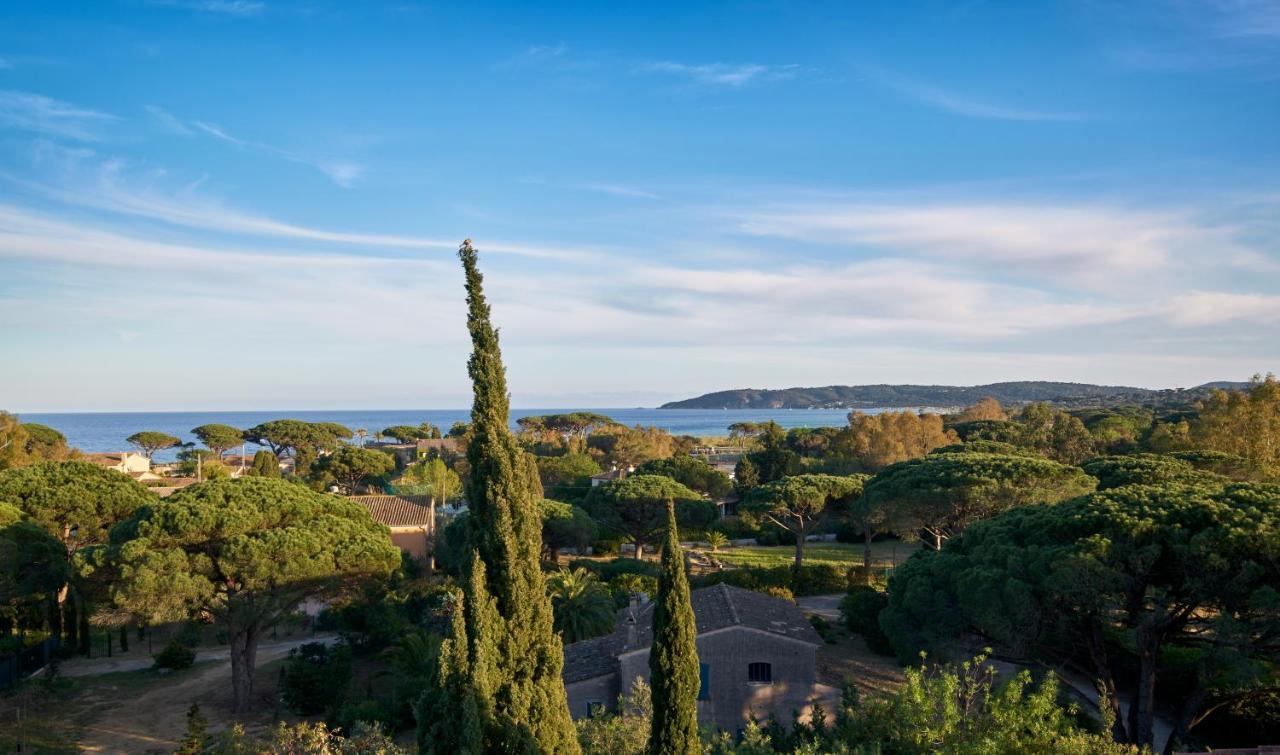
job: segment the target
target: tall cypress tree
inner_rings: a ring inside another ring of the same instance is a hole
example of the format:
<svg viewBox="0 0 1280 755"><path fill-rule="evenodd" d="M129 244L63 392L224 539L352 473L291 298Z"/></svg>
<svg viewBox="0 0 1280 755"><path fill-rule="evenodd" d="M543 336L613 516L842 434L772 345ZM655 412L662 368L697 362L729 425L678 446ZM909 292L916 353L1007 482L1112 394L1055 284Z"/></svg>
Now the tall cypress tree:
<svg viewBox="0 0 1280 755"><path fill-rule="evenodd" d="M552 627L552 610L540 564L542 546L539 502L542 492L534 460L522 451L508 426L509 399L496 328L491 324L475 250L467 239L458 250L466 276L469 330L474 348L467 367L473 383L472 436L467 451L470 473L467 482L471 545L476 550L467 594L466 625L470 649L470 670L484 721L487 752L577 753L579 749L562 681L563 647Z"/></svg>
<svg viewBox="0 0 1280 755"><path fill-rule="evenodd" d="M696 627L682 551L679 542L673 501L668 501L668 527L662 554L657 596L652 619L653 643L649 657L653 709L648 751L652 755L687 755L701 752L696 705L700 682L699 663L696 644Z"/></svg>

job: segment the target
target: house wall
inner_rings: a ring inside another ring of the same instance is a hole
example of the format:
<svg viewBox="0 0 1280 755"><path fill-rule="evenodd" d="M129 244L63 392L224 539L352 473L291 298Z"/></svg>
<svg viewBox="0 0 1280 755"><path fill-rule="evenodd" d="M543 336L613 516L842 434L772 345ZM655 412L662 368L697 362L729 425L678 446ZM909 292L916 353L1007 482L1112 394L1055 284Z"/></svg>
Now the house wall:
<svg viewBox="0 0 1280 755"><path fill-rule="evenodd" d="M816 646L744 627L733 627L697 637L699 662L708 666L709 688L708 699L698 701L699 723L736 733L752 715L762 722L772 716L785 725L791 721L793 710L805 710L808 699L815 693L816 671ZM620 684L628 689L636 676L649 679L648 648L620 657ZM767 684L748 682L748 665L754 662L769 662L772 666L772 682Z"/></svg>
<svg viewBox="0 0 1280 755"><path fill-rule="evenodd" d="M566 690L571 716L575 719L586 717L589 713L589 704L600 703L610 710L616 708L617 700L620 693L619 678L615 672L603 676L566 684Z"/></svg>
<svg viewBox="0 0 1280 755"><path fill-rule="evenodd" d="M394 544L415 559L425 559L427 555L427 528L411 527L413 528L397 527L391 529L391 539Z"/></svg>

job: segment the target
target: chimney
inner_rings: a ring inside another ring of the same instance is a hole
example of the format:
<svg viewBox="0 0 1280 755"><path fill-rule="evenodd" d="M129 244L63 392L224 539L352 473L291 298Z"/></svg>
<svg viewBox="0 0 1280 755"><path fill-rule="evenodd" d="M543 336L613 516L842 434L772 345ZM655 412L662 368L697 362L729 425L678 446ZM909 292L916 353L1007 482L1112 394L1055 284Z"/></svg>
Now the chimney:
<svg viewBox="0 0 1280 755"><path fill-rule="evenodd" d="M630 597L629 606L626 619L626 635L625 648L629 649L637 645L638 641L637 634L637 615L641 601L639 593L632 593Z"/></svg>

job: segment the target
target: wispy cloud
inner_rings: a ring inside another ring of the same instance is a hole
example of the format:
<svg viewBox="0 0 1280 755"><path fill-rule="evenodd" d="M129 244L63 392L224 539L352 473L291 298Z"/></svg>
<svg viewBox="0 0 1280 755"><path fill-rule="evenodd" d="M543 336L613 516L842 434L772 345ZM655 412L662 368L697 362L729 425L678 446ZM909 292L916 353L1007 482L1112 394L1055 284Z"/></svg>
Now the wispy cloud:
<svg viewBox="0 0 1280 755"><path fill-rule="evenodd" d="M183 135L190 135L194 133L190 127L175 116L157 105L148 105L144 108L148 114L166 130L172 133Z"/></svg>
<svg viewBox="0 0 1280 755"><path fill-rule="evenodd" d="M1067 121L1082 120L1085 116L1075 113L1030 109L1006 105L977 98L918 81L879 68L863 68L864 72L872 80L909 99L932 108L956 115L973 118L1018 121Z"/></svg>
<svg viewBox="0 0 1280 755"><path fill-rule="evenodd" d="M82 141L100 141L103 128L119 120L116 116L75 105L40 94L9 90L0 90L0 127L4 127Z"/></svg>
<svg viewBox="0 0 1280 755"><path fill-rule="evenodd" d="M671 75L687 79L697 84L735 88L758 82L792 77L799 72L800 68L797 64L769 65L752 63L736 64L723 63L693 64L670 61L659 61L644 64L639 67L641 71Z"/></svg>
<svg viewBox="0 0 1280 755"><path fill-rule="evenodd" d="M257 0L151 0L152 5L173 7L215 14L243 17L259 15L265 8L265 3Z"/></svg>
<svg viewBox="0 0 1280 755"><path fill-rule="evenodd" d="M0 70L13 69L13 64L6 59L0 56Z"/></svg>
<svg viewBox="0 0 1280 755"><path fill-rule="evenodd" d="M592 191L623 197L656 200L661 198L659 195L650 191L625 185L605 183L589 183L583 185L583 188Z"/></svg>

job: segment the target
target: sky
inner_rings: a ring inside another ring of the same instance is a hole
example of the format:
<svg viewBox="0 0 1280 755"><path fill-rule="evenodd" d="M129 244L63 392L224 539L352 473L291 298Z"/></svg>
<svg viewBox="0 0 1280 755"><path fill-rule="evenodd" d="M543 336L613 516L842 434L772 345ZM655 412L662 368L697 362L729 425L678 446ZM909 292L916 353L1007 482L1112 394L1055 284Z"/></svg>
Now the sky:
<svg viewBox="0 0 1280 755"><path fill-rule="evenodd" d="M477 244L516 407L642 407L720 389L879 383L975 384L1032 378L1175 388L1280 369L1280 5L1272 0L1193 0L1032 2L448 3L257 0L12 1L0 7L0 407L15 411L462 407L469 402L464 295L456 248L465 237Z"/></svg>

